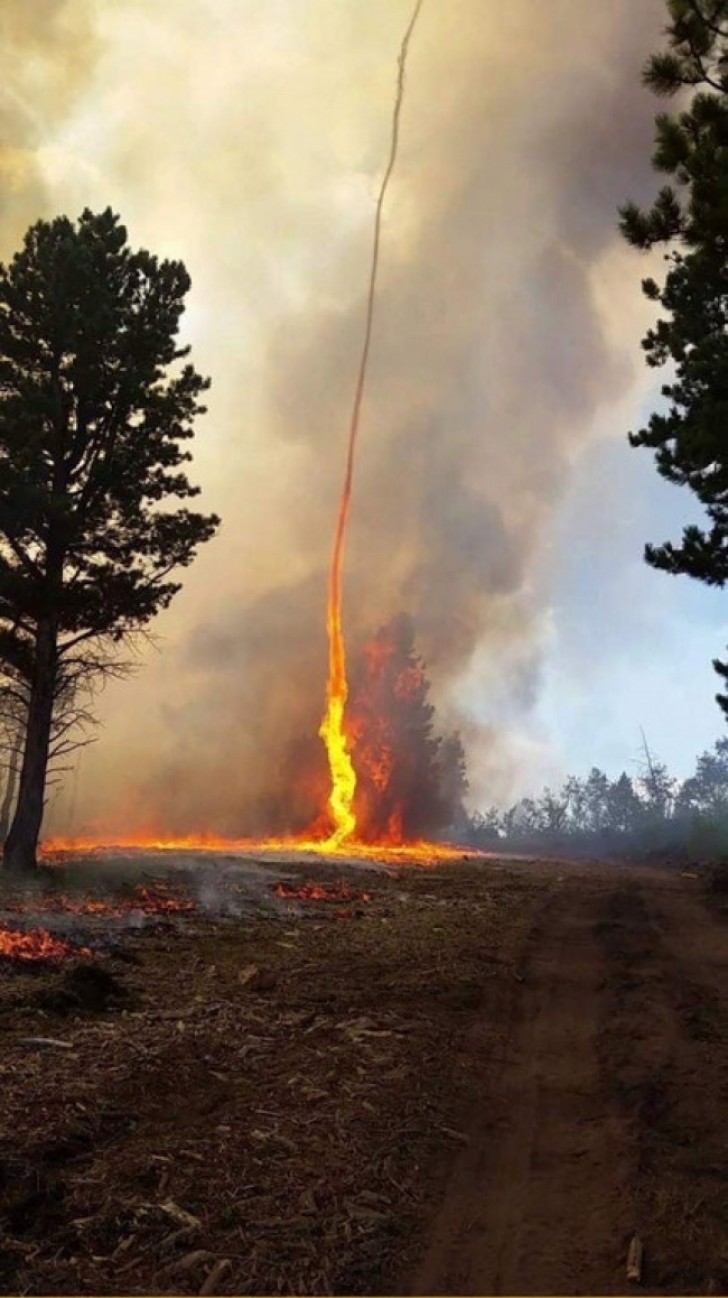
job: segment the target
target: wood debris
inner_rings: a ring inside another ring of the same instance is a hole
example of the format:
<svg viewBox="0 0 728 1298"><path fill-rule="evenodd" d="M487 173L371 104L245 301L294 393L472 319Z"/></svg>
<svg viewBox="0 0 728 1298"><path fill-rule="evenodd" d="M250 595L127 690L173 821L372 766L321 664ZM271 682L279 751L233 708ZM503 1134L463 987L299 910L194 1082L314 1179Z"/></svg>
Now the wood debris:
<svg viewBox="0 0 728 1298"><path fill-rule="evenodd" d="M629 1282L634 1283L640 1283L642 1275L643 1257L643 1245L640 1237L635 1234L630 1242L627 1256L626 1267L626 1277Z"/></svg>

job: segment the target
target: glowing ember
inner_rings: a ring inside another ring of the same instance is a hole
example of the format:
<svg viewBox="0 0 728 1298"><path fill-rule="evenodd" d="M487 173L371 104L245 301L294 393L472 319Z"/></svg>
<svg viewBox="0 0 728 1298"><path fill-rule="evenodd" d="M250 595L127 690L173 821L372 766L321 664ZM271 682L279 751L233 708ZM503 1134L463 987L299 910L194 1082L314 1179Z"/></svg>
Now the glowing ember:
<svg viewBox="0 0 728 1298"><path fill-rule="evenodd" d="M369 893L353 891L345 881L341 880L336 883L330 885L308 882L298 886L281 882L273 885L272 890L276 896L288 899L294 899L331 902L354 901L368 902L372 899Z"/></svg>
<svg viewBox="0 0 728 1298"><path fill-rule="evenodd" d="M195 903L189 899L176 898L169 895L159 887L152 889L139 885L135 890L131 903L132 909L140 909L147 913L174 913L189 912L195 910Z"/></svg>
<svg viewBox="0 0 728 1298"><path fill-rule="evenodd" d="M90 956L91 952L88 948L75 946L53 936L46 929L38 928L24 932L0 927L0 957L7 960L16 960L26 962L36 962L82 956Z"/></svg>
<svg viewBox="0 0 728 1298"><path fill-rule="evenodd" d="M117 899L113 902L92 898L70 898L64 895L46 896L27 902L10 901L3 907L7 912L20 913L41 909L45 912L119 918L130 912L142 912L146 914L183 913L195 910L195 902L170 896L161 886L151 889L139 884L128 898Z"/></svg>

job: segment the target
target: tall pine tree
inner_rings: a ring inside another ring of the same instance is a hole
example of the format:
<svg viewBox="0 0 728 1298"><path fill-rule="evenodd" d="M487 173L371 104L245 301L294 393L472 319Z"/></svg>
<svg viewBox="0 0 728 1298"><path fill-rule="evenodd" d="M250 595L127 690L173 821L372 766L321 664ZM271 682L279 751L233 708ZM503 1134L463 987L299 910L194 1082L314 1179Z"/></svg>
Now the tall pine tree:
<svg viewBox="0 0 728 1298"><path fill-rule="evenodd" d="M185 448L209 381L197 374L176 338L190 279L183 265L131 249L118 218L109 210L97 215L86 210L76 224L64 217L34 225L10 265L0 267L0 663L22 680L28 708L15 816L5 843L5 863L12 868L32 869L41 825L54 711L85 674L103 669L104 648L147 624L181 587L170 574L193 561L197 547L212 536L220 520L174 504L198 494L181 467L192 458Z"/></svg>
<svg viewBox="0 0 728 1298"><path fill-rule="evenodd" d="M681 544L646 545L645 558L655 567L671 573L684 573L714 586L724 587L728 578L728 0L668 0L667 49L651 57L644 71L644 81L659 96L677 98L685 106L678 112L657 115L654 168L670 177L648 212L629 202L621 211L621 230L629 242L644 251L663 244L668 268L661 285L651 278L643 280L644 294L664 312L642 342L648 365L658 368L670 364L674 377L661 388L668 408L652 415L646 428L630 435L631 445L653 448L659 473L673 483L690 487L706 510L705 525L685 527ZM721 675L728 676L726 664L714 663ZM722 707L728 712L728 696L718 695Z"/></svg>

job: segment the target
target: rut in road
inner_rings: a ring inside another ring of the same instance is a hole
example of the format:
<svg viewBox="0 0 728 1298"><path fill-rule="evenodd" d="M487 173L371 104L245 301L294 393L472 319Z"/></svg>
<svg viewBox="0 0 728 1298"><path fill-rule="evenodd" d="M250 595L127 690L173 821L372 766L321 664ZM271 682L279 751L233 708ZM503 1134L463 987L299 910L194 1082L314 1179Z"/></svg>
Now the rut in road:
<svg viewBox="0 0 728 1298"><path fill-rule="evenodd" d="M616 1253L629 1226L621 1191L628 1168L628 1139L624 1117L602 1081L597 1045L606 961L595 931L604 907L603 893L561 883L553 884L529 938L522 994L495 1097L488 1096L470 1128L470 1144L459 1155L428 1251L411 1290L416 1294L585 1292L583 1282L588 1272L591 1292L610 1292Z"/></svg>
<svg viewBox="0 0 728 1298"><path fill-rule="evenodd" d="M524 981L514 996L510 1034L500 1059L487 1046L488 1036L475 1025L469 1043L481 1091L465 1126L469 1142L454 1159L444 1197L430 1226L423 1258L407 1290L415 1294L626 1293L625 1256L633 1230L646 1240L645 1293L728 1292L728 1154L724 1136L725 1098L728 1086L728 926L720 916L708 913L698 886L657 869L567 867L547 885L523 954Z"/></svg>

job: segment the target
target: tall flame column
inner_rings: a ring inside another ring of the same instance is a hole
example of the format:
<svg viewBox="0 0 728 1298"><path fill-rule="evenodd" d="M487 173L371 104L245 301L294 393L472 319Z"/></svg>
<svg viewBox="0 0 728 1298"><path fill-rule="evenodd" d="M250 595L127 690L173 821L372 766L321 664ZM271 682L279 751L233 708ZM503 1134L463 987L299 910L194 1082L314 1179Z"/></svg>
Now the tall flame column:
<svg viewBox="0 0 728 1298"><path fill-rule="evenodd" d="M342 567L351 501L356 447L372 332L375 294L378 270L383 204L397 155L400 116L404 92L405 68L409 43L424 0L417 0L399 51L396 93L392 124L390 154L376 204L373 245L366 314L365 332L350 424L345 473L337 517L329 578L327 610L328 660L327 706L319 731L326 747L331 778L331 790L328 802L333 828L327 846L336 847L354 836L357 822L354 807L356 776L345 728L345 713L348 696L346 649L342 626Z"/></svg>

